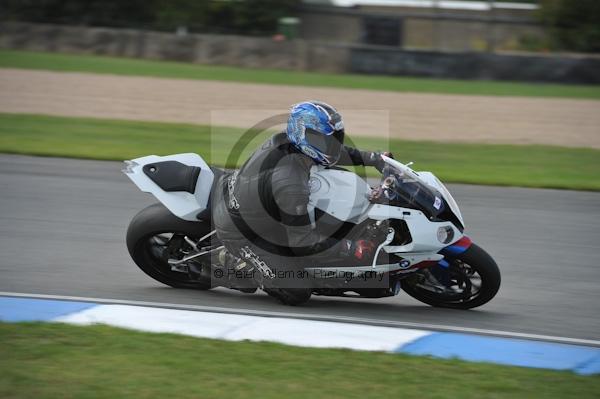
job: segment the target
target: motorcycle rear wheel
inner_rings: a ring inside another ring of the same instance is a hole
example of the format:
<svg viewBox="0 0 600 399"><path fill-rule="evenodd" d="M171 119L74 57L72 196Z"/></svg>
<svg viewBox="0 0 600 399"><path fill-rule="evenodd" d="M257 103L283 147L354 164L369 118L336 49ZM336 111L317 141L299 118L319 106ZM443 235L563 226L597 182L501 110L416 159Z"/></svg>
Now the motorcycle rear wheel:
<svg viewBox="0 0 600 399"><path fill-rule="evenodd" d="M189 274L173 271L161 252L166 250L167 242L176 237L186 236L193 239L198 239L212 231L209 223L199 222L192 222L181 219L172 214L164 205L158 203L150 206L139 212L131 221L126 236L126 242L131 257L138 267L152 278L166 285L176 288L188 288L206 290L211 288L210 279L202 279L192 278Z"/></svg>
<svg viewBox="0 0 600 399"><path fill-rule="evenodd" d="M499 269L493 258L476 244L472 244L467 250L454 259L447 259L451 264L448 273L453 274L451 278L458 291L462 286L463 292L436 292L423 284L423 274L417 273L401 281L402 288L407 294L420 301L435 307L441 307L459 309L471 309L482 305L490 301L497 293L500 287L501 277ZM480 281L479 287L472 281ZM472 278L478 276L477 280ZM477 289L473 293L473 288Z"/></svg>

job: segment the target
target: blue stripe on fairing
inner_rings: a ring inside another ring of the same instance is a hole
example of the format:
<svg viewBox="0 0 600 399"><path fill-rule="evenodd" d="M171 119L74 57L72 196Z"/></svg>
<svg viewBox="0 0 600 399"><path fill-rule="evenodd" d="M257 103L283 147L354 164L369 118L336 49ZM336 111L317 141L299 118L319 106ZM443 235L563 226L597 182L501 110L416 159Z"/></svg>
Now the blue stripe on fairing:
<svg viewBox="0 0 600 399"><path fill-rule="evenodd" d="M396 349L396 352L417 355L428 355L440 358L457 358L462 360L484 362L516 366L562 370L572 370L580 374L595 374L600 373L600 348L544 342L481 336L456 333L434 333Z"/></svg>
<svg viewBox="0 0 600 399"><path fill-rule="evenodd" d="M34 321L48 321L58 317L77 312L96 306L98 304L83 302L62 301L50 300L44 300L25 298L0 297L0 321L11 322Z"/></svg>
<svg viewBox="0 0 600 399"><path fill-rule="evenodd" d="M450 254L451 255L458 255L466 251L469 248L466 248L458 246L451 245L442 249L441 251L440 251L443 255L445 252Z"/></svg>

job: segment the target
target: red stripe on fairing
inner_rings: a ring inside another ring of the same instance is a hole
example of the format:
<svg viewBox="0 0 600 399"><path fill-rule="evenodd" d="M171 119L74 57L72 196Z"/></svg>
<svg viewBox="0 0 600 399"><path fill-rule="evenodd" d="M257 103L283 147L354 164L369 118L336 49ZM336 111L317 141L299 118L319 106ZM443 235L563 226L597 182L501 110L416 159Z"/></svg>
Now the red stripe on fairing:
<svg viewBox="0 0 600 399"><path fill-rule="evenodd" d="M451 245L451 246L455 246L466 249L470 247L472 243L472 241L469 237L465 236L462 237L462 238L452 244Z"/></svg>
<svg viewBox="0 0 600 399"><path fill-rule="evenodd" d="M420 269L432 267L436 265L439 261L435 261L427 260L426 261L422 261L413 265L406 269L400 271L404 272L409 271L407 270L413 271L416 269Z"/></svg>

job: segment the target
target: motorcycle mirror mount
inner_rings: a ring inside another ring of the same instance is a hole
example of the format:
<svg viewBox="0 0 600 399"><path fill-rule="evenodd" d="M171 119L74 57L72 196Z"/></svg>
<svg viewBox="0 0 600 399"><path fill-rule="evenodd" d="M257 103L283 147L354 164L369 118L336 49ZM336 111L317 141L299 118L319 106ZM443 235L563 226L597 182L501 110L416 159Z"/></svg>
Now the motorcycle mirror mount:
<svg viewBox="0 0 600 399"><path fill-rule="evenodd" d="M381 155L382 159L389 165L405 173L410 176L419 180L420 180L419 175L418 173L413 170L413 169L409 167L415 162L412 162L412 161L405 165L397 160L391 158L384 155Z"/></svg>

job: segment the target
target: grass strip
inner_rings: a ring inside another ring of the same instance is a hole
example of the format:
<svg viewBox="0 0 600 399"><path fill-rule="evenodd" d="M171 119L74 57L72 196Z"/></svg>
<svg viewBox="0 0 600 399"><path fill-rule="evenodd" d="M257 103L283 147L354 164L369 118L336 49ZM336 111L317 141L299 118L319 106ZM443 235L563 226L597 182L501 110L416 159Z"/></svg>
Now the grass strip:
<svg viewBox="0 0 600 399"><path fill-rule="evenodd" d="M150 334L102 326L83 327L60 324L25 323L13 324L0 323L0 398L116 398L120 397L221 398L372 398L391 397L414 398L553 398L576 397L581 399L596 397L600 389L600 376L584 377L572 373L502 366L381 353L360 352L347 350L299 348L270 343L231 342L165 334Z"/></svg>
<svg viewBox="0 0 600 399"><path fill-rule="evenodd" d="M121 75L210 80L321 87L328 87L405 92L507 96L584 98L589 99L600 99L600 85L578 85L508 82L476 80L459 80L350 74L333 74L204 65L177 62L157 61L87 55L77 55L11 50L0 50L0 67L20 68L72 72L84 72Z"/></svg>
<svg viewBox="0 0 600 399"><path fill-rule="evenodd" d="M23 114L0 114L0 152L7 153L108 160L124 160L152 154L163 155L185 152L197 152L210 163L231 168L241 165L248 156L271 132L264 132L253 135L242 129L198 125L64 117ZM600 191L600 150L532 145L504 145L448 143L393 140L359 137L349 137L347 141L359 148L375 150L391 149L397 158L405 162L414 161L416 170L431 170L443 181L476 184L589 190ZM243 148L239 156L231 157L234 146ZM377 171L366 168L369 175L376 176Z"/></svg>

